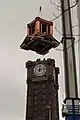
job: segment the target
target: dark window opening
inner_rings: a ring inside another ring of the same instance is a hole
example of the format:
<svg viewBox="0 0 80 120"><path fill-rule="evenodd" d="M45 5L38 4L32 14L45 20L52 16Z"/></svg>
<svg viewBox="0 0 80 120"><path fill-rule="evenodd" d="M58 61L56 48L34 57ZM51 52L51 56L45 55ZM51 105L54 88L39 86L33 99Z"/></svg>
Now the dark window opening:
<svg viewBox="0 0 80 120"><path fill-rule="evenodd" d="M35 30L35 24L34 24L30 26L29 29L29 35L30 35L34 34Z"/></svg>
<svg viewBox="0 0 80 120"><path fill-rule="evenodd" d="M35 23L32 27L32 34L34 34L35 30Z"/></svg>
<svg viewBox="0 0 80 120"><path fill-rule="evenodd" d="M47 32L47 25L46 24L42 24L42 33Z"/></svg>
<svg viewBox="0 0 80 120"><path fill-rule="evenodd" d="M31 27L29 27L29 35L31 35Z"/></svg>

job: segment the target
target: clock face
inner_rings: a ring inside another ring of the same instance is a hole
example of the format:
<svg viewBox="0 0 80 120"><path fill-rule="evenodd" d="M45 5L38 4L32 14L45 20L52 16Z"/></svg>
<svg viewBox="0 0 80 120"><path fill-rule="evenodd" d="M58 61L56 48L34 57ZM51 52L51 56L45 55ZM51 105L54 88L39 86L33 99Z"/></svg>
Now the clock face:
<svg viewBox="0 0 80 120"><path fill-rule="evenodd" d="M46 71L46 67L42 64L37 64L39 65L35 66L34 70L34 74L38 76L40 76L44 75Z"/></svg>

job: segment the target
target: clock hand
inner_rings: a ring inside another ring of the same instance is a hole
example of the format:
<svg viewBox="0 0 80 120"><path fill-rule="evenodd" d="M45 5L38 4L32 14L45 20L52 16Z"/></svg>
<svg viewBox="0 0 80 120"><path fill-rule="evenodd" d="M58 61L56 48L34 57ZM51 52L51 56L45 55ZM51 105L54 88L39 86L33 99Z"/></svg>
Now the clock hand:
<svg viewBox="0 0 80 120"><path fill-rule="evenodd" d="M41 69L41 65L39 65L39 69L38 69L40 73Z"/></svg>

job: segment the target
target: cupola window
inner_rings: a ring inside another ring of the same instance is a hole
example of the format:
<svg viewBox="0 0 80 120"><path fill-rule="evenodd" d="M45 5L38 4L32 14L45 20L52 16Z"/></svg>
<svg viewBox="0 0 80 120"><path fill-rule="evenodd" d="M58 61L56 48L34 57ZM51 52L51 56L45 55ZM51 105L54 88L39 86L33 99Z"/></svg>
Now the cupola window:
<svg viewBox="0 0 80 120"><path fill-rule="evenodd" d="M46 32L47 34L47 25L46 24L42 24L42 33Z"/></svg>

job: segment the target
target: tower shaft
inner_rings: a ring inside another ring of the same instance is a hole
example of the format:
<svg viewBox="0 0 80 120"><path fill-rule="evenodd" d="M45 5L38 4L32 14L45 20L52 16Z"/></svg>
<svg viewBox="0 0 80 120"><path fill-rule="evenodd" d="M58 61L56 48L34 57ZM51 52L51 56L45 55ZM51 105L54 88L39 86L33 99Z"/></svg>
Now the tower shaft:
<svg viewBox="0 0 80 120"><path fill-rule="evenodd" d="M54 62L54 60L50 59L47 60L39 61L32 62L32 61L26 63L27 71L27 101L26 116L26 120L59 120L59 114L58 97L58 80L59 68L56 68ZM44 71L44 68L45 68L46 70L44 74L42 74L42 71ZM46 67L42 68L44 66Z"/></svg>

